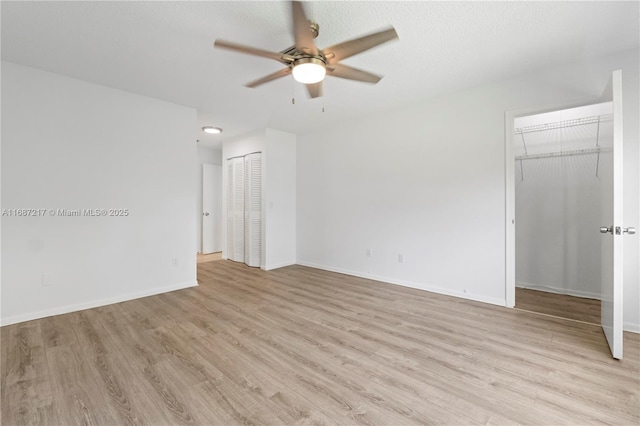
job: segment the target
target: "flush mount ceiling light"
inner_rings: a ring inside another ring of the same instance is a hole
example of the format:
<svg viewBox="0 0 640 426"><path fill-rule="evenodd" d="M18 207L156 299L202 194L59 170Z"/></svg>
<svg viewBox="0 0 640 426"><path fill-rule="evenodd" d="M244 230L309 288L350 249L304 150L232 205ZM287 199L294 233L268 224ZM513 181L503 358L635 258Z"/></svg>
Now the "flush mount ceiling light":
<svg viewBox="0 0 640 426"><path fill-rule="evenodd" d="M323 80L326 74L325 64L322 60L315 58L303 58L294 62L294 66L292 70L293 75L296 81L305 84L312 84L317 83Z"/></svg>
<svg viewBox="0 0 640 426"><path fill-rule="evenodd" d="M206 126L204 127L202 127L203 132L210 134L218 134L222 133L222 129L218 127Z"/></svg>

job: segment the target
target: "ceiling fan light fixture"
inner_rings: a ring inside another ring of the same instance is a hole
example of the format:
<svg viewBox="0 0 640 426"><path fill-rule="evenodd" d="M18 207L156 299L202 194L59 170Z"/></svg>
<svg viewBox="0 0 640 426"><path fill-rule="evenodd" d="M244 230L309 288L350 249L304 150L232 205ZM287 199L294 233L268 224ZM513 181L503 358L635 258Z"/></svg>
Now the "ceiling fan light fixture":
<svg viewBox="0 0 640 426"><path fill-rule="evenodd" d="M326 69L325 64L322 60L315 58L302 58L294 62L294 66L292 72L294 79L299 82L305 84L312 84L317 83L323 80L326 74Z"/></svg>
<svg viewBox="0 0 640 426"><path fill-rule="evenodd" d="M208 126L204 126L206 127L202 127L203 132L210 134L218 134L222 133L222 129L218 127Z"/></svg>

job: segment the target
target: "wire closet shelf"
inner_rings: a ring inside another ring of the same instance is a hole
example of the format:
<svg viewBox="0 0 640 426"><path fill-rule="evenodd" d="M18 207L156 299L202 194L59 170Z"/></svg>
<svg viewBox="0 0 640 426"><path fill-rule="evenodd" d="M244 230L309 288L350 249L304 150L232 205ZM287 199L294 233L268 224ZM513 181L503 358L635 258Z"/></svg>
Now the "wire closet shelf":
<svg viewBox="0 0 640 426"><path fill-rule="evenodd" d="M514 129L514 135L520 135L524 146L525 154L514 157L516 161L532 159L574 155L597 154L606 150L599 145L600 129L600 124L604 121L612 120L612 115L608 114L567 120L528 126ZM558 129L566 128L589 125L596 124L595 146L592 148L583 149L565 150L543 153L529 154L527 148L524 135L528 133L548 131Z"/></svg>
<svg viewBox="0 0 640 426"><path fill-rule="evenodd" d="M593 154L597 155L595 175L598 177L600 157L601 152L611 151L611 148L602 147L599 142L600 134L600 128L601 122L612 120L612 114L602 115L578 118L549 123L520 127L514 129L514 135L520 135L525 153L521 155L515 156L515 161L520 161L521 180L524 180L524 173L522 165L523 160L529 160L565 156L569 156ZM588 125L595 125L595 146L590 148L566 150L529 154L524 135L528 133L541 132Z"/></svg>

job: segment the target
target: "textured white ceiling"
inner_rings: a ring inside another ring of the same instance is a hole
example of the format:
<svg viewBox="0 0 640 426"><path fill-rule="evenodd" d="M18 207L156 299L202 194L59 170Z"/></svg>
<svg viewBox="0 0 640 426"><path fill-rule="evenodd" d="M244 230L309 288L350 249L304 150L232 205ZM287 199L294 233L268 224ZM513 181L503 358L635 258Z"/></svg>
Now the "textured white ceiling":
<svg viewBox="0 0 640 426"><path fill-rule="evenodd" d="M515 76L589 57L639 46L639 2L403 2L325 1L305 3L308 17L320 22L320 34L316 41L320 48L393 25L401 38L349 59L343 63L386 76L377 86L327 77L323 98L308 100L305 88L287 77L254 89L245 88L243 84L279 69L277 62L212 48L213 40L220 38L275 51L292 46L289 3L276 1L254 2L183 1L169 2L19 2L1 1L2 59L128 91L198 108L199 126L212 125L224 128L223 135L210 136L194 130L194 136L204 145L217 147L221 140L266 126L292 132L297 132L433 96Z"/></svg>

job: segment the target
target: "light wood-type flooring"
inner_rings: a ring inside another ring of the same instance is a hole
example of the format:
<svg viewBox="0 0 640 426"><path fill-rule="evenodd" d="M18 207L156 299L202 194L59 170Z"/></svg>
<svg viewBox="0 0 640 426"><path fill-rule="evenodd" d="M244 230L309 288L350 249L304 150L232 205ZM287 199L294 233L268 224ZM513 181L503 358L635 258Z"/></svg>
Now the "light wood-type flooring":
<svg viewBox="0 0 640 426"><path fill-rule="evenodd" d="M220 260L223 258L221 256L222 252L213 252L215 253L203 254L198 254L197 257L197 263L202 263Z"/></svg>
<svg viewBox="0 0 640 426"><path fill-rule="evenodd" d="M596 424L637 425L639 421L640 371L640 335L625 333L625 359L613 361L599 326L509 309L299 266L267 272L229 261L199 263L199 287L4 327L1 332L2 425L122 425L129 424L172 425L184 424L221 425L340 424L347 425L500 424L577 425Z"/></svg>
<svg viewBox="0 0 640 426"><path fill-rule="evenodd" d="M523 310L545 314L595 324L601 324L600 300L584 298L529 289L521 288L516 288L515 307Z"/></svg>

